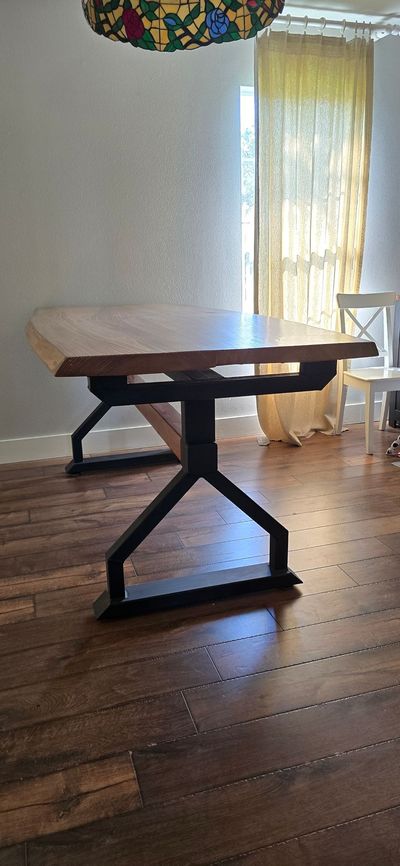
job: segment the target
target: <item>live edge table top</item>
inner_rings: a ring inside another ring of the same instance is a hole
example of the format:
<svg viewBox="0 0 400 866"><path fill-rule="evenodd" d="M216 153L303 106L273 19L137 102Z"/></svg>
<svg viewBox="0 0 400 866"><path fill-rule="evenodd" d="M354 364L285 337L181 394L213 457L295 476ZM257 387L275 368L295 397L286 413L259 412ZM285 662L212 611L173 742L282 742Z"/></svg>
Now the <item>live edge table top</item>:
<svg viewBox="0 0 400 866"><path fill-rule="evenodd" d="M223 365L254 363L315 362L373 356L378 354L375 343L313 327L258 315L188 306L162 305L125 305L123 306L67 307L40 309L35 311L27 327L27 336L34 351L56 377L80 376L99 377L205 369Z"/></svg>

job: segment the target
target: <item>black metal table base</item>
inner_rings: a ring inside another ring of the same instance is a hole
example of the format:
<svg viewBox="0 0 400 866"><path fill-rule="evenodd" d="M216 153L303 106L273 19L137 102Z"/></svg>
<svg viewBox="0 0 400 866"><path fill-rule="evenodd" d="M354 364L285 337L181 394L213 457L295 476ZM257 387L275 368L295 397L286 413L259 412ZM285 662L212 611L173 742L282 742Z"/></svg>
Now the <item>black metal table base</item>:
<svg viewBox="0 0 400 866"><path fill-rule="evenodd" d="M94 614L100 619L145 613L183 605L215 600L244 593L262 591L272 588L286 588L302 582L288 567L288 530L218 470L218 448L215 441L215 398L222 397L320 390L332 379L336 371L336 361L327 361L316 363L301 363L299 373L290 374L235 377L226 379L212 370L169 373L170 382L132 383L125 376L89 378L89 388L102 402L73 435L73 462L65 469L71 474L84 470L138 464L139 460L148 461L148 454L114 456L103 458L83 458L82 439L113 405L139 405L180 400L182 409L182 433L180 443L180 461L183 467L154 500L111 547L106 554L107 589L94 603ZM270 535L269 563L140 584L125 586L124 563L152 531L201 477L266 531ZM165 451L151 455L156 459L170 459L173 455Z"/></svg>
<svg viewBox="0 0 400 866"><path fill-rule="evenodd" d="M284 527L218 470L218 455L215 440L215 400L210 400L182 401L182 429L181 452L182 468L155 499L112 546L106 554L108 588L94 604L94 613L99 618L106 618L143 613L196 602L211 601L244 592L274 588L285 588L302 581L288 568L288 532ZM269 564L250 570L238 570L182 578L140 585L125 586L124 563L139 545L193 486L199 478L203 478L262 527L270 536Z"/></svg>
<svg viewBox="0 0 400 866"><path fill-rule="evenodd" d="M169 462L178 462L174 454L167 448L138 451L138 452L103 455L92 457L84 457L83 450L83 439L112 407L111 404L101 401L95 409L74 432L71 437L72 453L72 460L64 467L67 475L77 475L87 472L101 470L115 470L128 467L132 468L150 463L155 464Z"/></svg>

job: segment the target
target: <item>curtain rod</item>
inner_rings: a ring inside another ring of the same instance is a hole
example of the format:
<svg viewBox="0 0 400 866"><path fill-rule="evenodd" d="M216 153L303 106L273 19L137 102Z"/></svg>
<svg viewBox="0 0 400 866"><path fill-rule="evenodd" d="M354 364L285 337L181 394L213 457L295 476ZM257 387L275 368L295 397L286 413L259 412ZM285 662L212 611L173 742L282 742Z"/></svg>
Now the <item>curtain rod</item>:
<svg viewBox="0 0 400 866"><path fill-rule="evenodd" d="M362 27L371 30L372 38L377 40L386 36L391 35L400 36L400 24L377 22L374 23L366 21L347 21L345 18L341 19L314 18L306 16L294 16L289 14L287 15L281 15L270 25L275 29L281 24L285 23L289 25L293 24L318 26L324 29L328 29L332 28L345 30L351 28L356 30Z"/></svg>

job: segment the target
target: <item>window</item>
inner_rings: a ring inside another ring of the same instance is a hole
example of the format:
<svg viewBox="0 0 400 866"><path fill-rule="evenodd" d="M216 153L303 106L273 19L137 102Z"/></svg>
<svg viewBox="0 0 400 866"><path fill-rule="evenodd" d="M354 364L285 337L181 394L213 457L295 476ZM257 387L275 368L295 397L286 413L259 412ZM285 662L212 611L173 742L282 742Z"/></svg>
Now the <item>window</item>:
<svg viewBox="0 0 400 866"><path fill-rule="evenodd" d="M242 311L251 313L254 311L253 278L254 248L254 208L255 186L255 122L254 99L254 88L249 86L241 86L240 91L240 120L241 142L241 227L242 249Z"/></svg>

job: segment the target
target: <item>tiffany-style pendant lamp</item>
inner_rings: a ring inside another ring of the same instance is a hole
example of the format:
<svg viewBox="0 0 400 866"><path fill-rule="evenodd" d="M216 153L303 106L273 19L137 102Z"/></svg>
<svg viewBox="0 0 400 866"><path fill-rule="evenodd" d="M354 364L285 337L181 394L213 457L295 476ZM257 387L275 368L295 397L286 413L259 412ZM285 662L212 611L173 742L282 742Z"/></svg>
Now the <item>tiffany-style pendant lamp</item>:
<svg viewBox="0 0 400 866"><path fill-rule="evenodd" d="M282 12L285 0L197 0L120 0L81 0L87 21L95 32L116 41L125 42L144 49L171 52L176 50L191 49L216 43L230 42L254 37L256 33L271 24L274 18Z"/></svg>

